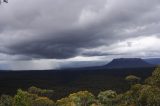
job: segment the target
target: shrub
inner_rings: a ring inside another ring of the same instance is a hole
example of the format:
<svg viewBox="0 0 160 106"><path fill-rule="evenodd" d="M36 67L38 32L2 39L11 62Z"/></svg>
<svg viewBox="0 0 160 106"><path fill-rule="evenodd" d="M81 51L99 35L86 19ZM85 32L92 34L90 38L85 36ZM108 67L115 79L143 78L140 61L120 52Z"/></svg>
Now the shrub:
<svg viewBox="0 0 160 106"><path fill-rule="evenodd" d="M36 94L39 96L51 98L52 95L53 97L54 91L53 90L43 89L41 89L33 86L29 88L28 91L29 93Z"/></svg>
<svg viewBox="0 0 160 106"><path fill-rule="evenodd" d="M130 75L126 77L125 80L129 82L131 85L135 84L139 82L141 78L133 75Z"/></svg>
<svg viewBox="0 0 160 106"><path fill-rule="evenodd" d="M46 97L38 97L38 98L34 100L32 106L55 106L55 103L53 101Z"/></svg>
<svg viewBox="0 0 160 106"><path fill-rule="evenodd" d="M117 93L116 92L111 90L107 90L107 91L100 92L98 95L98 98L101 103L104 104L111 106L113 106L117 101Z"/></svg>
<svg viewBox="0 0 160 106"><path fill-rule="evenodd" d="M158 66L152 74L152 76L146 79L145 83L146 81L146 85L147 84L159 87L160 89L160 66Z"/></svg>
<svg viewBox="0 0 160 106"><path fill-rule="evenodd" d="M14 97L13 102L13 106L31 106L33 102L38 96L34 94L31 94L25 91L22 91L20 88L17 92L17 93Z"/></svg>
<svg viewBox="0 0 160 106"><path fill-rule="evenodd" d="M2 95L0 99L0 106L12 106L13 98L11 96L7 95Z"/></svg>
<svg viewBox="0 0 160 106"><path fill-rule="evenodd" d="M88 106L89 104L93 104L92 103L95 99L94 95L91 93L87 91L82 91L75 93L71 94L66 98L64 98L60 100L57 101L57 105L60 106Z"/></svg>
<svg viewBox="0 0 160 106"><path fill-rule="evenodd" d="M145 85L141 91L140 94L139 98L139 102L141 105L150 106L160 106L160 89L158 87L147 85Z"/></svg>

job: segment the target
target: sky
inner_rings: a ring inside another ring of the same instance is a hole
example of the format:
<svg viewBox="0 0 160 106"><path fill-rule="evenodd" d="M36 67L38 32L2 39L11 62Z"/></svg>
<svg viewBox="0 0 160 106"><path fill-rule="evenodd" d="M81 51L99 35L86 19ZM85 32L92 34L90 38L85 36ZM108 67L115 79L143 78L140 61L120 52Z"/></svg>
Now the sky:
<svg viewBox="0 0 160 106"><path fill-rule="evenodd" d="M135 57L144 58L156 58L160 57L160 0L9 0L9 3L2 3L0 6L0 68L3 69L19 70L24 69L28 70L31 69L55 69L60 68L63 66L70 66L75 65L74 62L81 62L85 61L86 64L93 63L93 61L101 62L103 63L111 60L114 58L130 57L129 58Z"/></svg>

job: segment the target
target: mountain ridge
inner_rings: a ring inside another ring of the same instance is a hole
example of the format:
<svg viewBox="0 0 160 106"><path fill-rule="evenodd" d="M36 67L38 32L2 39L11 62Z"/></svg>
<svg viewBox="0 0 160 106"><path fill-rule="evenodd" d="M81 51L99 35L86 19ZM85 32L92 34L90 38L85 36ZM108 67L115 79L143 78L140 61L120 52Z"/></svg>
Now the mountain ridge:
<svg viewBox="0 0 160 106"><path fill-rule="evenodd" d="M154 65L149 63L144 60L140 58L118 58L114 59L109 63L104 66L107 68L130 68L145 67L153 67Z"/></svg>

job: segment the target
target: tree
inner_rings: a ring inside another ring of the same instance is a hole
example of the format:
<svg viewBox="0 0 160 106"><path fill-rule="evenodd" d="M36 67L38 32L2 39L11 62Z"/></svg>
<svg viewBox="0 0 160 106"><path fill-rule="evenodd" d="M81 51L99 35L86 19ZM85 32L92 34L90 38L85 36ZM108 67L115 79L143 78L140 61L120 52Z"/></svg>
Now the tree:
<svg viewBox="0 0 160 106"><path fill-rule="evenodd" d="M122 101L121 102L127 106L130 106L131 104L135 104L135 101L133 97L133 92L130 90L126 92L122 95Z"/></svg>
<svg viewBox="0 0 160 106"><path fill-rule="evenodd" d="M142 89L141 90L140 94L139 95L139 103L143 106L160 106L160 89L157 87L156 86L144 85Z"/></svg>
<svg viewBox="0 0 160 106"><path fill-rule="evenodd" d="M139 106L140 105L139 102L139 96L140 92L143 87L143 85L139 84L134 84L136 85L132 85L131 88L131 89L120 95L118 95L118 97L119 103L124 105L125 106Z"/></svg>
<svg viewBox="0 0 160 106"><path fill-rule="evenodd" d="M148 78L145 80L146 84L147 84L159 87L160 89L160 66L158 66L155 70L154 72L153 70L152 76Z"/></svg>
<svg viewBox="0 0 160 106"><path fill-rule="evenodd" d="M13 98L11 96L7 95L2 95L0 99L0 106L12 106Z"/></svg>
<svg viewBox="0 0 160 106"><path fill-rule="evenodd" d="M69 99L73 101L78 105L76 106L80 105L81 106L86 106L90 103L94 101L95 98L93 94L87 91L80 91L76 93L74 93L69 95Z"/></svg>
<svg viewBox="0 0 160 106"><path fill-rule="evenodd" d="M117 99L117 93L114 91L110 90L106 90L106 91L101 92L98 94L98 98L101 103L107 105L112 106L116 103Z"/></svg>
<svg viewBox="0 0 160 106"><path fill-rule="evenodd" d="M57 100L56 105L57 106L76 106L76 102L75 104L74 101L70 100L67 96L66 98L63 98L59 100Z"/></svg>
<svg viewBox="0 0 160 106"><path fill-rule="evenodd" d="M20 88L17 92L17 93L14 97L13 102L13 106L30 106L34 103L33 102L38 96L34 94L31 94L25 91L22 91Z"/></svg>
<svg viewBox="0 0 160 106"><path fill-rule="evenodd" d="M95 99L94 95L91 93L87 91L79 91L79 92L71 94L67 97L57 101L57 106L88 106L89 104L93 104L92 103Z"/></svg>
<svg viewBox="0 0 160 106"><path fill-rule="evenodd" d="M126 77L125 80L129 82L131 85L135 84L139 82L141 78L133 75L130 75Z"/></svg>
<svg viewBox="0 0 160 106"><path fill-rule="evenodd" d="M54 91L53 90L43 89L41 89L33 86L29 88L28 91L29 93L36 94L39 96L51 98L52 95L53 97Z"/></svg>
<svg viewBox="0 0 160 106"><path fill-rule="evenodd" d="M34 100L32 106L55 106L55 103L53 101L46 97L38 97L38 98Z"/></svg>

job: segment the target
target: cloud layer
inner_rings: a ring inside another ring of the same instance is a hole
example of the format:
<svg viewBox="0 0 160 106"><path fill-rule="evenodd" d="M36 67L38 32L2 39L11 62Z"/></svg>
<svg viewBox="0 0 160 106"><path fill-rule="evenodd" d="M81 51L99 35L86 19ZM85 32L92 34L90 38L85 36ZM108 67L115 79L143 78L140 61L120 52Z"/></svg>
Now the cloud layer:
<svg viewBox="0 0 160 106"><path fill-rule="evenodd" d="M66 59L75 57L80 56L88 57L99 56L105 56L108 58L114 57L131 55L135 56L144 57L150 56L151 57L160 56L158 53L160 52L156 46L155 48L155 43L150 42L150 40L156 41L156 45L160 45L160 30L160 1L158 0L79 0L33 0L12 0L7 4L2 4L0 7L0 60L23 60L46 59ZM142 45L139 48L139 43Z"/></svg>

